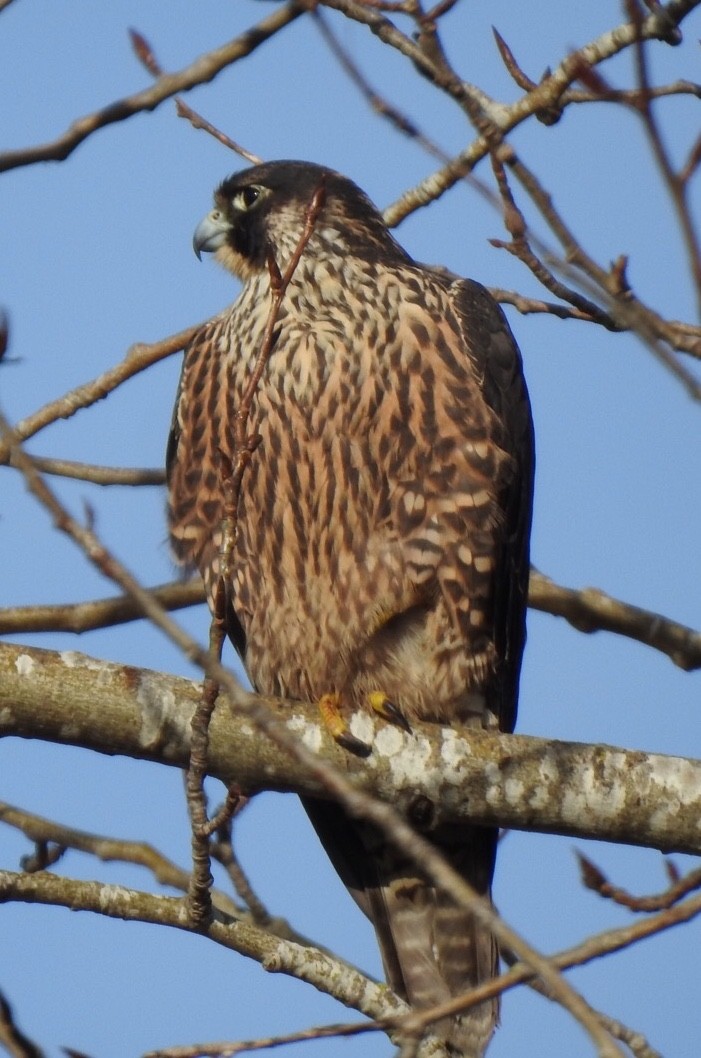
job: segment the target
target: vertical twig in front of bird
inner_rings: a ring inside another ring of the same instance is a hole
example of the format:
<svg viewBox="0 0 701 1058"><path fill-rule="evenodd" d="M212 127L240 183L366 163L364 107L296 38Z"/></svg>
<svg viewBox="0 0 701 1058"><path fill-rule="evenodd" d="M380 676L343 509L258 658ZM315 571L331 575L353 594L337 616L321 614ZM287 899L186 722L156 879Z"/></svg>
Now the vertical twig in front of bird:
<svg viewBox="0 0 701 1058"><path fill-rule="evenodd" d="M259 352L235 417L234 430L234 450L231 460L220 452L223 480L224 509L221 530L222 538L219 556L219 575L214 594L209 644L210 654L215 661L220 660L226 633L227 616L232 605L233 563L238 508L245 471L260 441L258 432L249 432L249 419L253 400L276 341L276 323L285 294L311 236L325 200L325 184L321 182L310 200L301 235L283 275L271 250L267 258L270 280L271 304ZM186 792L192 832L192 852L193 868L188 895L188 912L194 924L206 924L211 916L210 838L214 827L208 817L204 782L207 771L209 725L220 687L218 681L205 677L201 697L192 719L190 761L186 779ZM215 825L220 826L224 820L220 817ZM226 802L234 804L231 795Z"/></svg>

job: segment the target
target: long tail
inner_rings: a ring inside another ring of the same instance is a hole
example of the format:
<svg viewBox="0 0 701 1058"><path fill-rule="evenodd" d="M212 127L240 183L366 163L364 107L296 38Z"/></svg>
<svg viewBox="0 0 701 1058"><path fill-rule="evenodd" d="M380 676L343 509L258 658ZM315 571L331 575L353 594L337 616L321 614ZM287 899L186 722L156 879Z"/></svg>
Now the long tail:
<svg viewBox="0 0 701 1058"><path fill-rule="evenodd" d="M377 832L351 822L335 804L305 799L304 806L337 872L355 899L374 924L389 986L418 1010L435 1005L495 976L498 959L494 937L471 916L423 878L412 863L402 856ZM498 831L485 828L445 827L431 837L439 849L459 873L481 894L490 897ZM499 1001L495 999L433 1025L428 1031L444 1040L455 1058L482 1058L498 1019Z"/></svg>

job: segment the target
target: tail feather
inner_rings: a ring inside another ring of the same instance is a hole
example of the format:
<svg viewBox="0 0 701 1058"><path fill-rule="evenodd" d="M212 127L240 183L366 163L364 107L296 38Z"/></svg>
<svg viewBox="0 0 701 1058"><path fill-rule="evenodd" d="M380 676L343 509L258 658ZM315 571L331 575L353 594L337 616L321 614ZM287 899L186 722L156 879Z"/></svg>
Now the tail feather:
<svg viewBox="0 0 701 1058"><path fill-rule="evenodd" d="M498 959L494 937L469 914L419 874L414 864L387 843L383 836L365 826L351 822L337 806L321 801L304 801L305 807L339 875L375 928L389 986L417 1009L431 1007L495 976ZM490 896L497 837L495 829L450 827L431 835L436 846L467 882L481 895ZM429 1030L443 1040L456 1058L482 1058L498 1019L498 999L484 1002L461 1015L444 1019Z"/></svg>

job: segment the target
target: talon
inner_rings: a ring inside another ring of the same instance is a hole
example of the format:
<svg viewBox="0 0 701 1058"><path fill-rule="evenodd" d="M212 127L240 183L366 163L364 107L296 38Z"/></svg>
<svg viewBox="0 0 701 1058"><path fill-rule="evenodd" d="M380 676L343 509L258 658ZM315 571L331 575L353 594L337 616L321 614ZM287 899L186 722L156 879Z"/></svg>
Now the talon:
<svg viewBox="0 0 701 1058"><path fill-rule="evenodd" d="M388 698L384 692L380 691L369 692L367 697L369 705L375 713L385 720L394 724L410 734L412 733L410 725L398 707L392 702Z"/></svg>
<svg viewBox="0 0 701 1058"><path fill-rule="evenodd" d="M359 756L367 757L371 751L370 746L352 734L341 712L340 701L340 695L336 692L323 695L318 701L318 705L324 725L337 743L343 748Z"/></svg>

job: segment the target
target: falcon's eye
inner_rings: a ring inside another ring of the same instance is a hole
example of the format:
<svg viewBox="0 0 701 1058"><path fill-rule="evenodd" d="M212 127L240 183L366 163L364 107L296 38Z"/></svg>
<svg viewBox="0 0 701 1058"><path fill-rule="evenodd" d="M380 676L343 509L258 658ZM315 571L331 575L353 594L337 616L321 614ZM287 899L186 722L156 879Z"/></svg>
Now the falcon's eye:
<svg viewBox="0 0 701 1058"><path fill-rule="evenodd" d="M250 185L243 188L234 195L232 199L232 204L234 208L243 212L250 210L260 199L265 189L257 185Z"/></svg>

